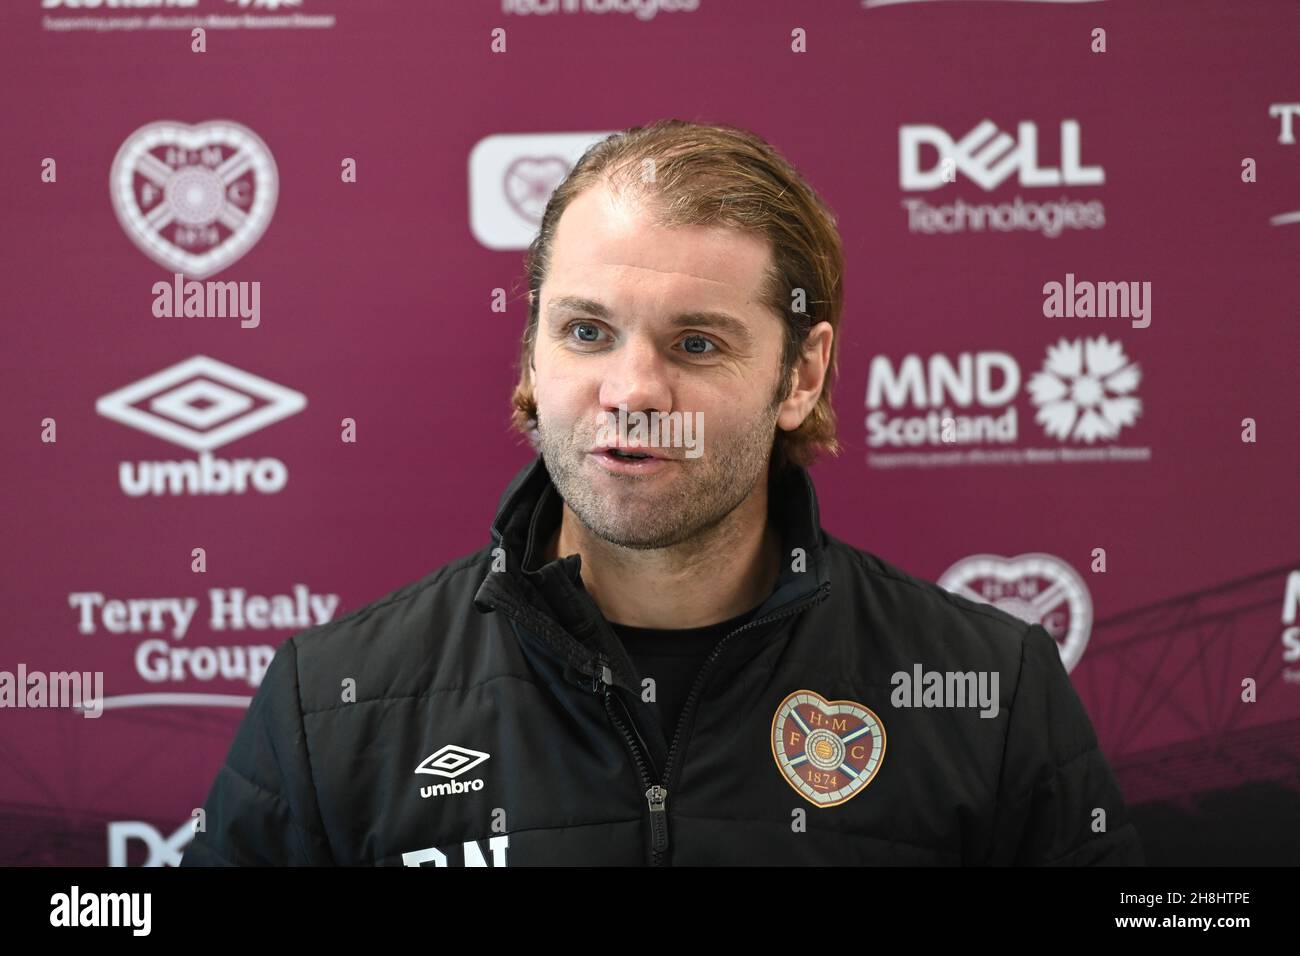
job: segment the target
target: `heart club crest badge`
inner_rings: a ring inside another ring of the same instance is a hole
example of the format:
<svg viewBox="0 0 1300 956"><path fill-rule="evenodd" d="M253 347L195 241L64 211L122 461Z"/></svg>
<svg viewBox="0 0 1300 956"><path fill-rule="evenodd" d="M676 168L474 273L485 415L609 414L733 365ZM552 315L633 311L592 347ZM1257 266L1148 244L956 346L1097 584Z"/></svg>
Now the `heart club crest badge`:
<svg viewBox="0 0 1300 956"><path fill-rule="evenodd" d="M256 133L229 120L215 120L193 125L170 121L153 122L133 132L119 148L110 172L110 197L117 216L128 237L149 257L172 272L200 280L224 269L248 252L267 229L278 197L278 171L269 149Z"/></svg>
<svg viewBox="0 0 1300 956"><path fill-rule="evenodd" d="M773 719L771 735L772 752L779 771L795 791L820 809L845 803L868 785L879 770L886 748L885 728L875 713L857 702L846 700L829 701L814 691L800 690L789 694L778 706Z"/></svg>

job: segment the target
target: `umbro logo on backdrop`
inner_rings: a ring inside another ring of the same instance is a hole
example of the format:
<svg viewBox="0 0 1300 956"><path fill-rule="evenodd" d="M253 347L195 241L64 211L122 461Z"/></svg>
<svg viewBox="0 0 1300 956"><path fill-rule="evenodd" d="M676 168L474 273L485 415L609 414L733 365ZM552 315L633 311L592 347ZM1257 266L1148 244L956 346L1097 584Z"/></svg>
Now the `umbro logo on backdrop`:
<svg viewBox="0 0 1300 956"><path fill-rule="evenodd" d="M197 453L198 459L152 462L120 462L118 483L127 496L199 494L240 494L251 488L265 494L279 492L288 482L286 465L275 458L225 460L213 457L211 451L300 412L308 402L303 394L207 356L197 355L98 398L95 409L100 415Z"/></svg>

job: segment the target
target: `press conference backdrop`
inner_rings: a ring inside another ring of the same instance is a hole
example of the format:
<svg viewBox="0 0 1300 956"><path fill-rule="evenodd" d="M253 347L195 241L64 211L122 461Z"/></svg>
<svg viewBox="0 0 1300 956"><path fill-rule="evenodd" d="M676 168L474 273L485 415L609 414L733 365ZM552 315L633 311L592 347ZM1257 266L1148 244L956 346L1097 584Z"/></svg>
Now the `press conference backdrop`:
<svg viewBox="0 0 1300 956"><path fill-rule="evenodd" d="M736 0L369 0L14 0L3 5L4 374L3 645L9 693L0 715L0 863L175 865L248 701L277 645L484 545L500 491L533 452L506 425L526 302L521 262L550 192L588 145L617 129L668 117L736 124L761 134L798 166L838 216L848 267L835 403L844 453L813 468L826 529L910 571L1044 625L1053 635L1136 815L1151 863L1300 863L1300 563L1297 251L1300 247L1300 86L1293 66L1300 7L1277 1L899 2ZM102 673L103 713L53 706L58 672ZM208 282L233 283L232 315L204 315Z"/></svg>

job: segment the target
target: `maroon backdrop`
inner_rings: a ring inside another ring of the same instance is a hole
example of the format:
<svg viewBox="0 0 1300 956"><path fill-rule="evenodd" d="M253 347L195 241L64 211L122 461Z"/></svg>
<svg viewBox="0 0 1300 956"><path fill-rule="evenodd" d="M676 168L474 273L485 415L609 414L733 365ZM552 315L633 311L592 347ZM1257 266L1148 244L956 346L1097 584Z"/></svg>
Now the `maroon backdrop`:
<svg viewBox="0 0 1300 956"><path fill-rule="evenodd" d="M302 627L359 606L484 544L500 490L532 452L506 429L518 338L526 316L521 260L549 191L587 145L607 132L668 116L737 124L762 134L798 166L837 214L848 261L836 402L844 454L813 469L827 529L915 573L1044 623L1054 633L1140 823L1152 862L1297 862L1300 809L1300 541L1295 262L1299 230L1300 162L1287 104L1300 103L1293 48L1300 12L1291 2L778 2L774 0L355 2L14 0L0 8L6 146L0 153L5 205L4 489L0 671L102 671L106 709L94 720L67 709L0 709L0 863L175 864L269 652ZM154 285L178 273L257 288L257 316L160 316ZM1045 315L1045 284L1124 283L1143 316ZM192 27L206 28L205 52L193 51Z"/></svg>

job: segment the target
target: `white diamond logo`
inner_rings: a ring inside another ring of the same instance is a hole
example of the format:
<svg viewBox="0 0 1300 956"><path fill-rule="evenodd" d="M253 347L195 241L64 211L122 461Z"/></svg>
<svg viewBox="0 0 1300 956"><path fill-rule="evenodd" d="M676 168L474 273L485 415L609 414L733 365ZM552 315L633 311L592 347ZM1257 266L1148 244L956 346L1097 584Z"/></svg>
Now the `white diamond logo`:
<svg viewBox="0 0 1300 956"><path fill-rule="evenodd" d="M446 745L428 757L416 768L415 773L424 773L449 778L453 778L480 764L489 758L489 754L454 745Z"/></svg>
<svg viewBox="0 0 1300 956"><path fill-rule="evenodd" d="M197 355L97 399L96 410L100 415L197 452L210 451L299 412L308 404L305 395L207 356ZM148 408L139 407L147 399Z"/></svg>

